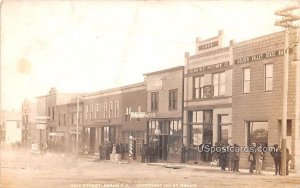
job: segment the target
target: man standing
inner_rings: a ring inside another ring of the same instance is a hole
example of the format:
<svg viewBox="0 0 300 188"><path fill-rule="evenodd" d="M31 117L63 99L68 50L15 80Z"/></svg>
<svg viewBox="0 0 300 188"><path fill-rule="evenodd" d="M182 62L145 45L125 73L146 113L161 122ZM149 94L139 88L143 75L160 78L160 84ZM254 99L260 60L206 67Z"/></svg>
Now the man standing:
<svg viewBox="0 0 300 188"><path fill-rule="evenodd" d="M264 158L264 154L262 150L262 146L260 144L257 148L255 155L256 155L256 168L255 166L256 171L256 175L259 174L261 174L262 167L262 163Z"/></svg>
<svg viewBox="0 0 300 188"><path fill-rule="evenodd" d="M276 174L280 175L281 173L281 153L278 147L278 144L275 144L273 150L272 149L271 154L274 160L275 166L275 175L278 175Z"/></svg>
<svg viewBox="0 0 300 188"><path fill-rule="evenodd" d="M233 172L239 172L239 168L240 154L240 149L238 145L236 144L234 144L234 148L233 163Z"/></svg>
<svg viewBox="0 0 300 188"><path fill-rule="evenodd" d="M253 142L250 148L250 153L248 159L249 163L250 161L249 173L252 174L254 173L254 171L256 163L255 153L256 149L256 144L254 143Z"/></svg>
<svg viewBox="0 0 300 188"><path fill-rule="evenodd" d="M186 146L182 145L181 150L181 163L185 163L186 159Z"/></svg>

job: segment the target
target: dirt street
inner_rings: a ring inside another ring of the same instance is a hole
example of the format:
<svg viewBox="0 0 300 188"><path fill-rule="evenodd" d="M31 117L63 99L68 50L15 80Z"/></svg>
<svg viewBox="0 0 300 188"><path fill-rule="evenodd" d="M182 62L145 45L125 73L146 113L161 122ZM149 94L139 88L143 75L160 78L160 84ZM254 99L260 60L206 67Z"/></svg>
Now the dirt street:
<svg viewBox="0 0 300 188"><path fill-rule="evenodd" d="M270 172L265 172L261 175L249 175L246 170L241 170L241 172L236 174L231 172L223 172L217 167L206 167L186 165L185 167L180 169L166 168L159 165L149 165L136 162L132 164L126 164L126 162L119 164L108 161L101 161L91 158L80 158L77 160L73 157L62 154L47 153L42 155L40 154L33 154L24 150L2 149L1 150L1 188L74 188L127 187L142 188L155 187L170 188L177 187L181 188L202 187L265 187L279 188L287 187L300 188L300 176L293 174L285 177L275 176Z"/></svg>

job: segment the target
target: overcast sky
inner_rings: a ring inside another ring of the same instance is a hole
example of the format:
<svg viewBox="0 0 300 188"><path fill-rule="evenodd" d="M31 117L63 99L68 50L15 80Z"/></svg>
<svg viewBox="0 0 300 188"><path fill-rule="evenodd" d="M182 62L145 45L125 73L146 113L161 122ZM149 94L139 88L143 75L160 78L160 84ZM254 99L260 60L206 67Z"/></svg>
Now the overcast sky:
<svg viewBox="0 0 300 188"><path fill-rule="evenodd" d="M282 30L282 28L274 26L275 16L274 11L291 3L291 1L274 0L250 1L117 1L110 2L106 1L30 1L4 1L1 8L1 65L2 109L19 109L25 97L33 100L36 96L46 95L51 87L56 87L59 92L90 92L143 81L143 74L149 72L177 66L184 65L184 53L189 52L194 55L196 37L206 38L216 36L219 29L223 29L225 36L225 44L228 45L230 39L234 39L238 42Z"/></svg>

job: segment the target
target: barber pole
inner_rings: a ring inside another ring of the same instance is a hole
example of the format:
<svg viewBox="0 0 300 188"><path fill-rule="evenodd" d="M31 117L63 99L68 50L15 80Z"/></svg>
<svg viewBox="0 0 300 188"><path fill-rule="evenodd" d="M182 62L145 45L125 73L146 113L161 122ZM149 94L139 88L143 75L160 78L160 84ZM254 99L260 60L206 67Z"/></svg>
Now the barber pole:
<svg viewBox="0 0 300 188"><path fill-rule="evenodd" d="M133 153L133 138L131 135L129 138L129 163L132 163Z"/></svg>

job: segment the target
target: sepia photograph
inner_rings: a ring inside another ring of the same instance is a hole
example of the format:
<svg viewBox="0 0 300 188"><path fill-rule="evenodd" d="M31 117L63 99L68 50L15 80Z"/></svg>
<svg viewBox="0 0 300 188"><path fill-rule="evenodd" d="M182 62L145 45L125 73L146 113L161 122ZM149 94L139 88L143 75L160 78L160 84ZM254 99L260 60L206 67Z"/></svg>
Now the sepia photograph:
<svg viewBox="0 0 300 188"><path fill-rule="evenodd" d="M0 188L206 188L231 187L300 188L300 0L79 0L0 0L0 143Z"/></svg>

